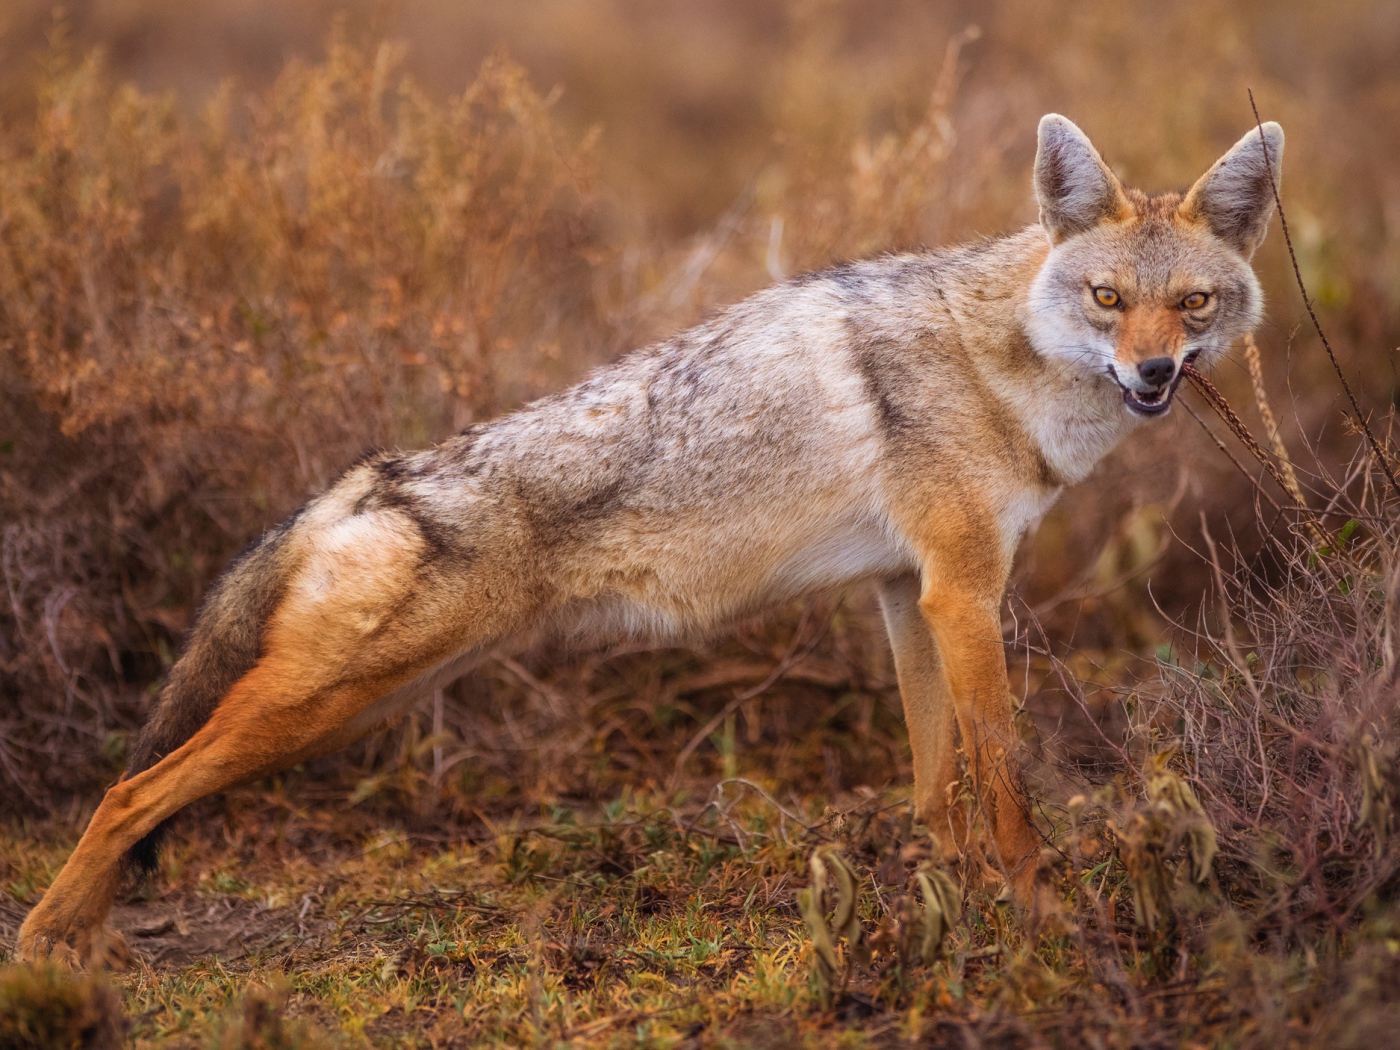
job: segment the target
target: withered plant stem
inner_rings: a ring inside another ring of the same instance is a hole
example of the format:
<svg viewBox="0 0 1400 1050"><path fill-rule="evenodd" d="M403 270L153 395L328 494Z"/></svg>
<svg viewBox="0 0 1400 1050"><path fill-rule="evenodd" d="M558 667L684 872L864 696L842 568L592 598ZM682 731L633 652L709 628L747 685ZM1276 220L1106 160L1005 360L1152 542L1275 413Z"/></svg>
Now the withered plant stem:
<svg viewBox="0 0 1400 1050"><path fill-rule="evenodd" d="M1290 496L1302 514L1309 531L1325 541L1327 534L1311 510L1302 499L1300 492L1288 483L1288 479L1263 449L1220 391L1190 363L1182 365L1182 372L1192 385L1211 406L1251 454L1263 465L1280 489Z"/></svg>
<svg viewBox="0 0 1400 1050"><path fill-rule="evenodd" d="M1278 423L1269 401L1264 383L1261 356L1254 334L1250 333L1244 338L1245 354L1257 408L1275 459L1286 483L1288 492L1299 506L1306 506L1306 502L1289 454L1281 436ZM1309 518L1306 525L1315 542L1319 545L1325 544L1325 537Z"/></svg>
<svg viewBox="0 0 1400 1050"><path fill-rule="evenodd" d="M1380 466L1396 495L1400 498L1400 485L1387 457L1361 410L1359 403L1343 371L1317 316L1303 280L1291 237L1267 142L1262 131L1262 123L1252 90L1248 88L1248 95L1259 131L1272 191L1278 210L1282 231L1294 274L1305 308L1349 400L1356 418Z"/></svg>
<svg viewBox="0 0 1400 1050"><path fill-rule="evenodd" d="M1258 411L1274 455L1282 472L1288 483L1288 490L1299 503L1303 502L1304 498L1286 446L1282 440L1279 425L1268 398L1264 382L1261 355L1253 333L1245 336L1244 342L1246 359Z"/></svg>
<svg viewBox="0 0 1400 1050"><path fill-rule="evenodd" d="M1257 493L1265 499L1276 512L1282 514L1285 510L1261 483L1229 449L1216 433L1212 431L1204 419L1183 400L1183 406L1222 453L1256 489Z"/></svg>

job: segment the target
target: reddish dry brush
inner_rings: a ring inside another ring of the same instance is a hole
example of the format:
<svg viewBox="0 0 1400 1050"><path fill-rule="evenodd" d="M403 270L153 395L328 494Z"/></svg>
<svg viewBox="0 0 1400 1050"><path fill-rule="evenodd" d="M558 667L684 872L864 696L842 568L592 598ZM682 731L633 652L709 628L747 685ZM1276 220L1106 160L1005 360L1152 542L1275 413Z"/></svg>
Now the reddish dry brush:
<svg viewBox="0 0 1400 1050"><path fill-rule="evenodd" d="M1155 738L1167 733L1180 740L1181 756L1221 837L1220 877L1228 898L1246 908L1263 927L1292 936L1322 927L1338 932L1352 925L1367 904L1394 891L1400 871L1400 850L1393 839L1400 775L1395 762L1400 735L1395 712L1398 684L1395 652L1397 556L1400 533L1380 475L1373 462L1354 485L1334 490L1328 519L1336 522L1330 541L1321 547L1303 526L1294 534L1272 537L1258 559L1229 561L1207 533L1203 555L1214 564L1219 610L1193 634L1195 650L1163 669L1163 690L1138 713Z"/></svg>
<svg viewBox="0 0 1400 1050"><path fill-rule="evenodd" d="M1394 636L1400 616L1400 526L1397 522L1395 447L1380 438L1360 406L1308 294L1276 180L1272 189L1298 293L1353 413L1342 415L1349 431L1364 438L1339 480L1317 456L1312 487L1325 506L1318 514L1304 493L1265 391L1259 349L1250 335L1245 348L1257 406L1273 451L1268 454L1216 388L1187 365L1191 382L1285 495L1297 520L1291 529L1268 528L1261 550L1247 560L1233 543L1223 556L1202 517L1203 559L1209 562L1219 608L1212 624L1195 633L1194 668L1166 668L1165 700L1145 723L1152 728L1167 714L1193 773L1232 842L1225 875L1230 896L1242 897L1256 931L1308 944L1317 928L1338 936L1355 924L1363 908L1386 904L1400 882L1400 851L1394 842L1400 732L1393 715L1400 677ZM1256 521L1266 520L1259 499L1267 499L1281 520L1284 510L1256 478Z"/></svg>
<svg viewBox="0 0 1400 1050"><path fill-rule="evenodd" d="M567 140L519 67L500 56L488 61L463 96L432 102L399 71L397 48L359 49L336 37L321 65L291 64L266 95L242 103L228 85L196 121L178 116L170 100L112 86L99 58L50 57L33 124L0 140L0 402L5 453L0 468L4 601L0 603L0 798L30 804L109 777L140 705L130 683L150 682L167 666L197 594L228 554L332 478L367 445L423 444L560 381L559 346L569 343L571 369L600 356L611 324L597 268L610 250L597 230L587 147Z"/></svg>

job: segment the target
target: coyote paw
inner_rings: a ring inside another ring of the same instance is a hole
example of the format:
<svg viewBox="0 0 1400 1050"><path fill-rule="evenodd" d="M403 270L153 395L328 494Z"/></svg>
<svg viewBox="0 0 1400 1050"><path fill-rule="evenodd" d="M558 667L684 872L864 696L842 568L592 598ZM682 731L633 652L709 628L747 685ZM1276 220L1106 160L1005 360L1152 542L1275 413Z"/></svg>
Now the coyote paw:
<svg viewBox="0 0 1400 1050"><path fill-rule="evenodd" d="M56 936L44 932L21 929L15 953L17 961L33 964L46 961L72 972L90 969L119 971L131 968L135 962L135 957L123 934L110 926L104 926L94 934L72 933Z"/></svg>
<svg viewBox="0 0 1400 1050"><path fill-rule="evenodd" d="M76 949L65 941L52 939L44 934L27 936L22 932L16 947L15 956L18 962L33 964L49 962L66 971L78 971L83 969L83 962Z"/></svg>
<svg viewBox="0 0 1400 1050"><path fill-rule="evenodd" d="M1054 926L1063 913L1062 902L1045 869L1044 857L1038 859L1029 857L1003 886L996 899L999 904L1009 904L1013 902L1022 910L1028 930L1034 934L1040 931Z"/></svg>
<svg viewBox="0 0 1400 1050"><path fill-rule="evenodd" d="M136 964L136 957L124 934L109 925L104 925L97 936L89 953L88 964L90 968L119 972L133 968Z"/></svg>

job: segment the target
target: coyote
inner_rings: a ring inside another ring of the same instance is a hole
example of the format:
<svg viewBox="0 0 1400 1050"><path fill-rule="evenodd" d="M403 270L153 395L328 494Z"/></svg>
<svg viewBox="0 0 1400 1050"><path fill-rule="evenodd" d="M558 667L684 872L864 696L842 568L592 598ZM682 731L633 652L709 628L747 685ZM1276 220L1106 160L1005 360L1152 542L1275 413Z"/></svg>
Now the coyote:
<svg viewBox="0 0 1400 1050"><path fill-rule="evenodd" d="M1249 132L1186 192L1150 196L1122 186L1078 126L1054 113L1040 120L1033 181L1040 222L1010 235L955 248L874 258L795 278L759 292L695 328L617 360L572 389L466 431L425 452L373 452L232 563L208 596L135 749L127 775L107 792L73 854L19 933L18 955L84 965L108 959L121 942L104 924L126 862L149 867L168 818L200 797L349 744L483 657L537 638L671 640L710 631L812 592L864 579L878 583L910 736L916 813L950 850L965 840L970 817L951 796L959 734L994 852L1019 900L1034 899L1040 843L1020 780L999 610L1011 560L1021 537L1131 429L1168 412L1186 361L1208 366L1260 321L1263 295L1249 263L1270 222L1284 133L1272 122Z"/></svg>

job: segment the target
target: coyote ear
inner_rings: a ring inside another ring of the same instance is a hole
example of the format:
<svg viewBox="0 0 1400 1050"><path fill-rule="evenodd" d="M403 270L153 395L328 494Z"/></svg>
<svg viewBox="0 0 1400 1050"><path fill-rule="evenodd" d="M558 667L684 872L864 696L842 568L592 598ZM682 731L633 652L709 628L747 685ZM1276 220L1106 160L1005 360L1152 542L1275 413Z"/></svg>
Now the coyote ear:
<svg viewBox="0 0 1400 1050"><path fill-rule="evenodd" d="M1068 119L1057 114L1048 114L1040 120L1033 183L1040 210L1040 220L1053 245L1107 220L1122 216L1130 209L1120 184L1083 132Z"/></svg>
<svg viewBox="0 0 1400 1050"><path fill-rule="evenodd" d="M1195 183L1180 206L1181 215L1189 220L1203 222L1219 237L1247 258L1251 257L1264 239L1275 205L1274 189L1281 183L1281 164L1285 134L1278 123L1268 122L1246 134Z"/></svg>

